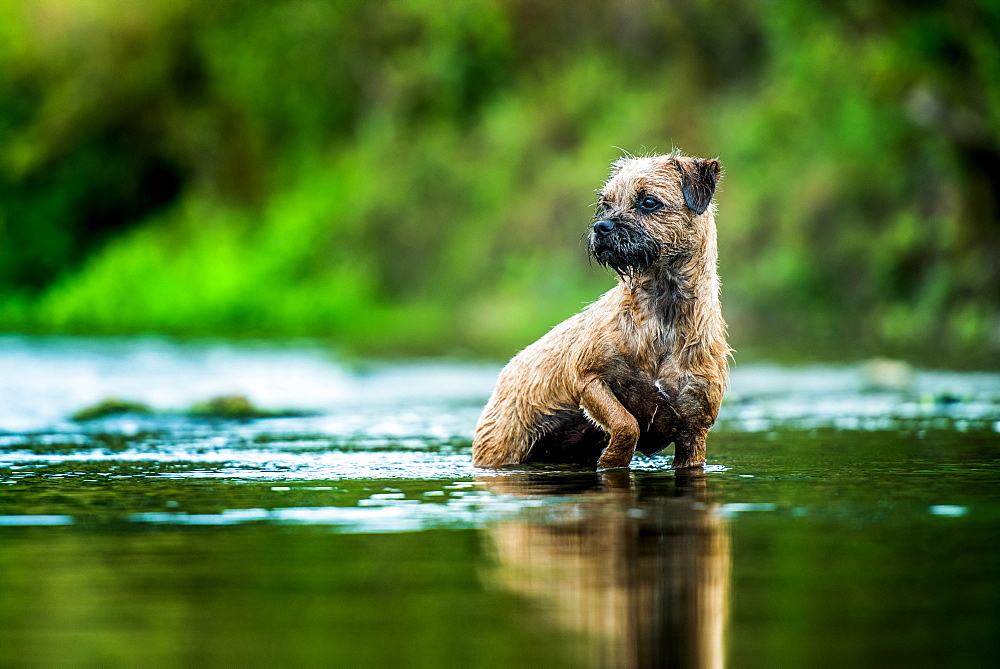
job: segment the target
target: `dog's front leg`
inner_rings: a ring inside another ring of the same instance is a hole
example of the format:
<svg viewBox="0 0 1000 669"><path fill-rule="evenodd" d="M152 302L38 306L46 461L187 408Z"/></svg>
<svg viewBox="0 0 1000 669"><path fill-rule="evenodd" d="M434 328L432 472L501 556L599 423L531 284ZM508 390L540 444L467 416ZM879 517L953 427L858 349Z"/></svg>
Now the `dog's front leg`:
<svg viewBox="0 0 1000 669"><path fill-rule="evenodd" d="M707 435L717 416L722 395L722 386L688 381L682 386L682 390L678 393L677 410L681 418L680 425L675 434L675 455L673 469L680 469L704 466L705 461L706 443Z"/></svg>
<svg viewBox="0 0 1000 669"><path fill-rule="evenodd" d="M706 441L708 429L701 426L689 426L684 429L679 430L675 438L675 457L672 465L672 469L684 469L705 466Z"/></svg>
<svg viewBox="0 0 1000 669"><path fill-rule="evenodd" d="M640 433L639 425L635 417L622 405L604 382L600 379L592 379L584 388L581 394L580 405L590 419L610 435L609 443L598 461L598 469L607 469L628 467L632 459Z"/></svg>

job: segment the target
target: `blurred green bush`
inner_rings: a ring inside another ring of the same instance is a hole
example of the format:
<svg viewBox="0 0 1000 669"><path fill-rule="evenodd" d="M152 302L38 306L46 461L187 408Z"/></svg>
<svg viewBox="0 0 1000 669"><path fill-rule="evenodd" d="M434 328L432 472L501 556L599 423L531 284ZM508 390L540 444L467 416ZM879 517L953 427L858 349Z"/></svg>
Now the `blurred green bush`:
<svg viewBox="0 0 1000 669"><path fill-rule="evenodd" d="M324 336L366 353L474 351L505 356L597 296L612 279L586 262L583 239L594 191L619 151L683 149L691 155L719 155L728 173L718 197L724 300L735 346L774 356L925 352L995 361L1000 344L1000 5L987 0L941 3L606 2L472 1L218 1L32 0L0 4L0 327L12 331Z"/></svg>

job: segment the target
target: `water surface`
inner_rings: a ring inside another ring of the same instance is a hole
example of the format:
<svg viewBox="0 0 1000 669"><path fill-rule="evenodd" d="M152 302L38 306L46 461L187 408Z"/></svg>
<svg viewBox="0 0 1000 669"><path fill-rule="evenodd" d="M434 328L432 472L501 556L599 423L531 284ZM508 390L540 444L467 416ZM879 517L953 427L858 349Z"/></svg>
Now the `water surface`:
<svg viewBox="0 0 1000 669"><path fill-rule="evenodd" d="M470 433L500 367L445 360L343 365L320 347L167 342L155 339L87 340L6 337L0 348L0 666L839 666L989 666L1000 657L995 631L1000 625L1000 375L911 370L883 363L828 367L735 366L726 406L709 441L709 465L702 473L673 474L668 454L638 459L628 473L539 466L492 472L470 466ZM231 393L244 395L262 409L298 411L302 416L227 421L188 414L195 403ZM144 403L154 412L74 423L72 413L110 396Z"/></svg>

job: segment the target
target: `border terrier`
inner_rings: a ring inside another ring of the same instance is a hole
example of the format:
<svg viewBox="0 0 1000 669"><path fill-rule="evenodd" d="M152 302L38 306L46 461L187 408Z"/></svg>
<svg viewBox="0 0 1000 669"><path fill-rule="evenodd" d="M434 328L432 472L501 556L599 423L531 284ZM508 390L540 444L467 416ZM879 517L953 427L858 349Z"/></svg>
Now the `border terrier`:
<svg viewBox="0 0 1000 669"><path fill-rule="evenodd" d="M716 418L728 378L726 327L720 308L714 194L720 175L719 161L672 154L622 158L613 163L610 175L602 189L589 235L590 256L619 275L617 285L583 311L565 321L516 355L504 368L476 427L472 451L474 466L493 467L530 462L565 462L595 464L601 469L628 467L637 448L649 456L675 443L674 469L703 466L706 437Z"/></svg>

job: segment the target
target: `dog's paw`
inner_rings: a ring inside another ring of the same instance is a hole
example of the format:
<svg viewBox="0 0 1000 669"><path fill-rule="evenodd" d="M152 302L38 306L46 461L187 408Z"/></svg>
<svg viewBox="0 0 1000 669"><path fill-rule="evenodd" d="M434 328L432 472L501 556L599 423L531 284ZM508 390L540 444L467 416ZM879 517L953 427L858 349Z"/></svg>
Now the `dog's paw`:
<svg viewBox="0 0 1000 669"><path fill-rule="evenodd" d="M705 463L704 459L696 461L694 460L677 460L675 459L670 468L677 470L681 469L702 468Z"/></svg>
<svg viewBox="0 0 1000 669"><path fill-rule="evenodd" d="M630 467L631 457L627 460L623 458L602 458L598 462L597 467L598 471L617 469L626 469Z"/></svg>

